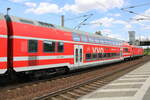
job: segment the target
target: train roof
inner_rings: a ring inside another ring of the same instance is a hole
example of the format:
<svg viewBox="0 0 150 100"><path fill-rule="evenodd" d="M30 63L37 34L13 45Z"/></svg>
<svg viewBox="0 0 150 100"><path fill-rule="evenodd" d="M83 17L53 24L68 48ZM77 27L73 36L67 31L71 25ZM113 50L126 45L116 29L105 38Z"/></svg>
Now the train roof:
<svg viewBox="0 0 150 100"><path fill-rule="evenodd" d="M10 19L16 22L21 22L22 23L35 25L44 27L58 29L64 31L78 33L76 34L91 36L92 37L106 39L111 40L119 42L125 42L123 40L115 39L117 38L112 38L104 36L97 35L92 33L79 30L77 30L65 27L62 27L58 25L52 24L45 22L34 20L24 18L13 16L9 16L12 18ZM0 16L2 16L1 13Z"/></svg>

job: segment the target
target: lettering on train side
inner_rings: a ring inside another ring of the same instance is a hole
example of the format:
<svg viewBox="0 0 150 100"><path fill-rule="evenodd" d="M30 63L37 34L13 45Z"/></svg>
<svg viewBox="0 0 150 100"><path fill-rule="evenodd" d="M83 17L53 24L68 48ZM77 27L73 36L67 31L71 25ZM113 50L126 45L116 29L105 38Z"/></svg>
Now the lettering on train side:
<svg viewBox="0 0 150 100"><path fill-rule="evenodd" d="M104 53L104 49L102 48L96 47L92 47L93 54L94 53Z"/></svg>

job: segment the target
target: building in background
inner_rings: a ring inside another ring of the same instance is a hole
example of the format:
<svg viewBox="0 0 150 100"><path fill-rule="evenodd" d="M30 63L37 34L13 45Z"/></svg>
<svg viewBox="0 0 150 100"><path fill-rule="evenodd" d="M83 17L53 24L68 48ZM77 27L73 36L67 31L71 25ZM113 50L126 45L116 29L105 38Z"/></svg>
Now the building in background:
<svg viewBox="0 0 150 100"><path fill-rule="evenodd" d="M129 35L129 42L131 45L135 45L136 44L135 41L135 31L128 31Z"/></svg>

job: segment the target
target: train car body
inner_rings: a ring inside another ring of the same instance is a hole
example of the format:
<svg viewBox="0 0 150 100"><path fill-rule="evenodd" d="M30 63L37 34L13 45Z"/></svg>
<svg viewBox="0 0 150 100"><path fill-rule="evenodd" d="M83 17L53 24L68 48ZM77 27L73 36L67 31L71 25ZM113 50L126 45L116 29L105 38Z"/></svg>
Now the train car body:
<svg viewBox="0 0 150 100"><path fill-rule="evenodd" d="M4 16L0 14L0 74L4 74L7 70L7 40L8 42L7 37L8 36L7 29L7 24Z"/></svg>
<svg viewBox="0 0 150 100"><path fill-rule="evenodd" d="M144 52L143 48L142 48L138 46L132 46L133 57L138 57L143 56Z"/></svg>
<svg viewBox="0 0 150 100"><path fill-rule="evenodd" d="M115 39L102 36L89 34L89 33L77 30L73 30L55 25L43 22L30 20L7 15L5 19L7 20L5 22L4 20L0 23L3 23L3 27L0 27L1 28L6 31L0 32L4 34L5 34L6 37L2 39L1 40L4 46L3 47L4 52L0 55L1 57L5 57L9 60L5 62L0 62L1 63L6 63L7 66L0 67L2 68L0 69L4 68L7 70L11 69L12 70L19 73L28 73L43 70L47 72L50 72L64 70L72 70L90 67L97 65L101 65L120 61L127 57L132 57L132 50L133 50L130 45L124 43L123 41ZM2 38L2 34L0 34L1 39ZM129 50L124 50L124 48L126 48Z"/></svg>
<svg viewBox="0 0 150 100"><path fill-rule="evenodd" d="M123 57L124 59L128 59L132 58L133 54L133 50L131 45L128 44L130 43L123 43L122 47L123 51Z"/></svg>
<svg viewBox="0 0 150 100"><path fill-rule="evenodd" d="M11 54L13 62L12 61L11 65L16 72L22 72L36 70L54 68L67 67L71 70L83 68L97 65L109 63L118 61L123 60L120 49L121 45L121 41L104 37L94 35L94 36L91 35L85 32L76 31L64 28L50 24L37 21L34 21L11 16L10 19L12 20L8 22L8 23L11 33L11 43L12 47Z"/></svg>

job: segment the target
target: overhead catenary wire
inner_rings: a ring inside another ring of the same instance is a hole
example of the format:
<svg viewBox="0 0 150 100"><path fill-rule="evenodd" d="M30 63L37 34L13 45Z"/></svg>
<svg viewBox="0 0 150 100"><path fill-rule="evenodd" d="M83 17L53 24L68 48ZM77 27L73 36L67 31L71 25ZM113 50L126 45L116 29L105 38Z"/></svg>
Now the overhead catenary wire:
<svg viewBox="0 0 150 100"><path fill-rule="evenodd" d="M85 19L84 20L80 22L77 26L74 27L74 29L79 29L84 23L85 22L92 16L95 14L90 14L85 16L84 15Z"/></svg>
<svg viewBox="0 0 150 100"><path fill-rule="evenodd" d="M84 18L90 16L88 15L93 15L91 14L85 14L87 15L83 15L75 17L70 18L66 18L65 21L69 21L72 20L70 21L75 20L80 18Z"/></svg>
<svg viewBox="0 0 150 100"><path fill-rule="evenodd" d="M144 6L150 5L150 1L149 3L146 3L137 5L124 8L125 9L134 8Z"/></svg>
<svg viewBox="0 0 150 100"><path fill-rule="evenodd" d="M146 20L144 19L149 20L150 16L148 15L138 13L134 11L129 10L127 9L132 9L138 7L150 5L150 1L149 3L139 4L140 5L131 6L124 8L122 8L120 9L129 13L141 16L146 17L146 18L137 19L140 20Z"/></svg>
<svg viewBox="0 0 150 100"><path fill-rule="evenodd" d="M150 16L143 14L138 13L130 10L124 9L122 8L121 10L131 13L137 15L145 17L150 18Z"/></svg>

